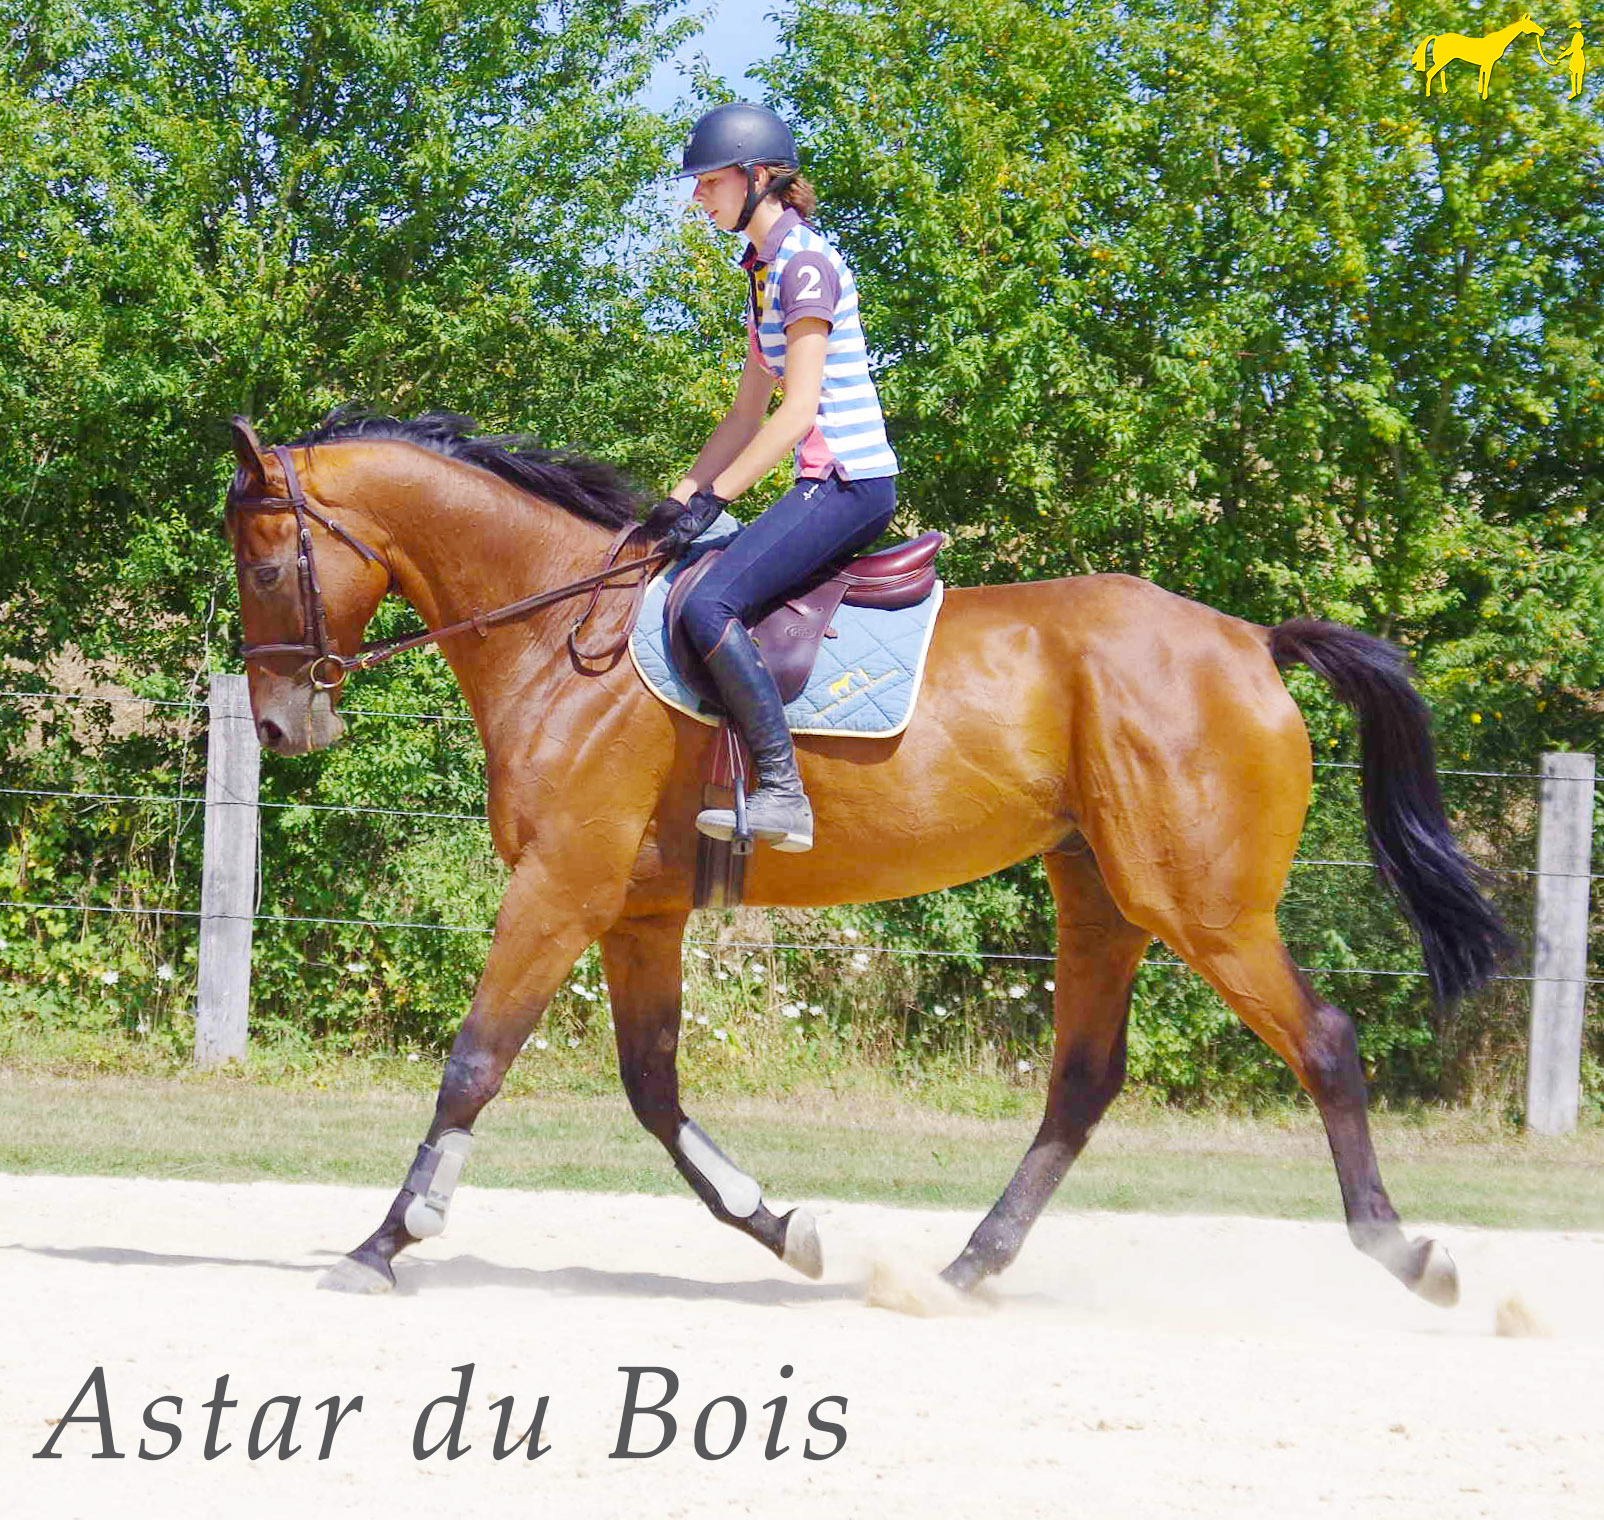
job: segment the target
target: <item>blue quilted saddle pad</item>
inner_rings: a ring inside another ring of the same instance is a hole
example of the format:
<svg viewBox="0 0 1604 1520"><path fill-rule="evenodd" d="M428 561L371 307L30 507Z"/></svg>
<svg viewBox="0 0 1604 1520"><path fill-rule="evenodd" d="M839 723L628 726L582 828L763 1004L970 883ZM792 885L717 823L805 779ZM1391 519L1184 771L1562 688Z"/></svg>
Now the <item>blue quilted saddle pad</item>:
<svg viewBox="0 0 1604 1520"><path fill-rule="evenodd" d="M804 691L785 707L790 729L797 734L891 737L903 731L912 716L937 615L943 600L943 585L938 580L930 597L913 607L889 610L841 605L830 622L838 637L821 639L819 656ZM628 650L641 679L667 705L712 726L719 717L703 712L697 693L679 679L670 658L663 616L673 577L707 549L724 547L740 529L738 523L726 513L693 546L689 557L656 577L649 587Z"/></svg>

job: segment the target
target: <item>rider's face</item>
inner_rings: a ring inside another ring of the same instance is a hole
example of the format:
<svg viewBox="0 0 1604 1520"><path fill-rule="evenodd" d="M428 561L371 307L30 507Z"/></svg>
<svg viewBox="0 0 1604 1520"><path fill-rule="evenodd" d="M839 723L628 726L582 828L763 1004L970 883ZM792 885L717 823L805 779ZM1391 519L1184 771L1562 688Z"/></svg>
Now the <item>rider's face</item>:
<svg viewBox="0 0 1604 1520"><path fill-rule="evenodd" d="M721 231L733 231L740 218L746 195L746 179L744 170L736 165L709 172L697 177L692 199ZM761 177L766 171L759 169L757 173Z"/></svg>

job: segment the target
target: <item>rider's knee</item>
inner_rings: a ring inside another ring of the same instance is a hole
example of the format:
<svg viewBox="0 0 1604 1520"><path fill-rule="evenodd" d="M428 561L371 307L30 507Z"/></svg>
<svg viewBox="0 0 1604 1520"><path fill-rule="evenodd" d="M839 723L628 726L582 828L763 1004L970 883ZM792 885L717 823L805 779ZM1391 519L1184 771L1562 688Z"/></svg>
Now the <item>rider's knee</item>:
<svg viewBox="0 0 1604 1520"><path fill-rule="evenodd" d="M704 657L718 644L734 614L722 598L715 593L698 586L691 591L686 600L681 615L681 625L696 651Z"/></svg>

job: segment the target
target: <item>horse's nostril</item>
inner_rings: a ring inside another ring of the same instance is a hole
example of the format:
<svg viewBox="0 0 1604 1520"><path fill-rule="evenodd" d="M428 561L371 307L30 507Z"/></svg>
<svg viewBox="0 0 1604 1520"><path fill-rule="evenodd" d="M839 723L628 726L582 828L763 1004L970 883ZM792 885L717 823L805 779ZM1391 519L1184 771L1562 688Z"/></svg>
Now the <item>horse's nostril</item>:
<svg viewBox="0 0 1604 1520"><path fill-rule="evenodd" d="M268 749L276 749L284 737L283 730L276 723L269 719L260 719L257 724L257 732L261 744Z"/></svg>

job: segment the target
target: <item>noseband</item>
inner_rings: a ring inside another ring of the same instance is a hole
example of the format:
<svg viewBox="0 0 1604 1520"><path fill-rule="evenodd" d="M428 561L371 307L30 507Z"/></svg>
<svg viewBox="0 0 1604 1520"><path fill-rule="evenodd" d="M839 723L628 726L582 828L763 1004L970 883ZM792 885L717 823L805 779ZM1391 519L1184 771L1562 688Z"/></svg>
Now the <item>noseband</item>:
<svg viewBox="0 0 1604 1520"><path fill-rule="evenodd" d="M271 451L284 472L287 496L240 496L229 490L225 510L256 512L295 512L298 538L297 570L302 608L303 636L299 643L241 644L238 655L246 662L284 655L302 656L305 662L299 671L317 691L339 687L349 673L374 666L402 652L472 629L484 636L489 628L589 590L592 597L568 634L568 647L578 663L617 660L634 628L651 570L669 557L660 552L617 563L624 546L640 531L640 524L625 525L611 543L602 572L436 630L427 630L395 639L364 644L354 656L341 655L330 643L309 521L315 521L366 560L384 569L389 577L385 595L398 588L394 570L382 556L308 502L287 447L275 446ZM576 639L595 609L603 588L617 576L640 571L625 629L618 639L598 650L582 650Z"/></svg>
<svg viewBox="0 0 1604 1520"><path fill-rule="evenodd" d="M243 661L259 660L278 655L298 655L306 658L301 671L317 690L328 690L341 683L352 663L331 648L309 521L315 521L365 559L385 569L389 579L385 594L396 587L394 572L386 560L344 528L309 504L287 448L278 445L271 450L285 474L287 497L228 495L227 508L251 512L295 512L298 536L297 570L302 608L303 637L300 643L243 644L238 652ZM325 666L333 667L333 676L325 677L322 673Z"/></svg>

